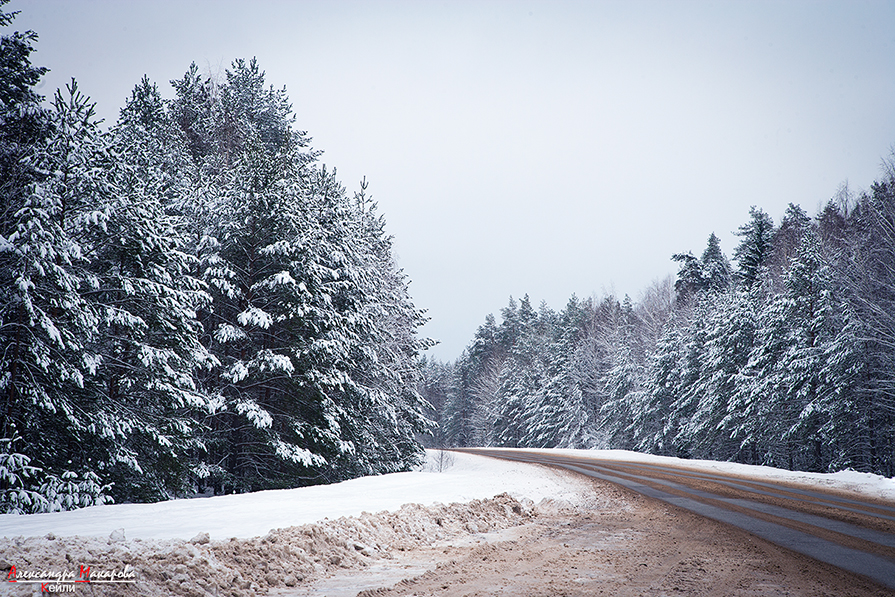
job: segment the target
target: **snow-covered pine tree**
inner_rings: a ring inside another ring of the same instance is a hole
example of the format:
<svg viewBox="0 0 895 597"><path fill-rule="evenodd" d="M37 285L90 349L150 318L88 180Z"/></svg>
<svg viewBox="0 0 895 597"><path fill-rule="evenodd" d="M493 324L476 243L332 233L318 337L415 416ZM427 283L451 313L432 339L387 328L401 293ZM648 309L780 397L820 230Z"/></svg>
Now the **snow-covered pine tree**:
<svg viewBox="0 0 895 597"><path fill-rule="evenodd" d="M109 463L108 454L97 446L107 417L115 419L94 402L88 381L99 360L90 347L103 320L101 310L86 293L93 287L88 263L94 244L91 234L102 233L108 214L104 202L111 194L109 149L92 120L92 109L72 82L67 97L57 92L54 110L48 115L46 135L21 159L38 174L27 187L9 195L13 209L3 243L3 293L4 365L3 388L6 399L4 427L6 437L20 436L32 465L58 475L69 469L86 470Z"/></svg>
<svg viewBox="0 0 895 597"><path fill-rule="evenodd" d="M732 273L730 264L720 247L720 239L712 232L707 242L707 246L699 260L690 252L672 255L672 260L681 263L674 286L677 293L677 302L679 307L691 306L698 296L706 292L717 293L726 291L732 281Z"/></svg>
<svg viewBox="0 0 895 597"><path fill-rule="evenodd" d="M495 423L498 417L500 376L509 351L508 344L512 339L508 329L515 322L517 306L511 297L508 307L502 310L503 320L499 326L493 314L487 315L484 322L476 331L472 341L455 362L455 381L444 407L443 419L445 427L446 446L489 446L495 444Z"/></svg>
<svg viewBox="0 0 895 597"><path fill-rule="evenodd" d="M43 176L26 157L31 153L34 145L42 140L48 132L49 121L47 112L41 105L42 98L34 90L41 77L47 72L46 68L33 66L29 60L38 35L31 30L24 33L16 32L0 37L0 194L4 199L0 211L0 233L7 239L17 211L21 206L32 183ZM6 27L14 21L15 13L6 13L0 10L0 27ZM1 0L0 7L9 1Z"/></svg>
<svg viewBox="0 0 895 597"><path fill-rule="evenodd" d="M732 272L730 264L727 258L723 253L720 247L720 240L713 232L707 241L707 245L701 257L701 265L703 282L705 290L714 293L721 293L726 291L730 286L732 279Z"/></svg>
<svg viewBox="0 0 895 597"><path fill-rule="evenodd" d="M332 369L333 353L346 354L348 338L325 339L336 325L332 298L340 284L336 270L318 259L320 252L334 251L322 222L315 218L325 199L326 188L312 193L313 177L304 137L292 131L292 118L284 93L264 89L264 76L255 62L236 61L225 83L200 82L192 67L183 80L175 83L174 115L189 126L184 130L198 167L205 203L188 207L185 211L196 218L194 225L205 232L196 249L213 302L201 315L211 351L222 365L215 376L204 382L220 392L222 403L212 420L211 464L220 463L224 473L215 481L221 491L288 486L303 478L316 478L328 457L338 452L340 408L321 390L347 382L344 362L341 371ZM187 122L182 114L205 116ZM330 184L325 176L317 187Z"/></svg>
<svg viewBox="0 0 895 597"><path fill-rule="evenodd" d="M426 434L421 437L422 444L428 448L443 448L448 447L445 422L446 406L456 388L456 376L455 363L441 361L424 355L421 364L421 379L418 386L421 396L426 400L430 407L426 412L427 417L434 423L434 427Z"/></svg>
<svg viewBox="0 0 895 597"><path fill-rule="evenodd" d="M536 397L543 385L546 373L544 365L544 339L538 328L538 318L531 306L527 293L521 300L518 309L510 313L510 318L506 314L511 310L505 309L504 323L508 324L505 335L516 338L500 373L499 406L494 431L497 445L505 447L521 447L532 416L536 408Z"/></svg>
<svg viewBox="0 0 895 597"><path fill-rule="evenodd" d="M33 89L45 69L32 67L29 60L35 35L29 32L0 39L0 186L4 199L0 219L0 388L3 398L3 509L59 509L104 502L110 486L117 497L130 500L156 499L191 490L211 473L222 489L272 487L405 469L421 459L416 435L430 427L419 390L419 355L431 342L416 335L426 316L410 300L406 277L396 266L384 223L363 193L350 199L332 173L318 166L305 134L296 130L285 90L267 89L257 62L236 61L223 82L200 76L195 65L174 85L178 98L169 104L146 77L138 84L111 132L100 130L89 101L73 85L46 111ZM9 25L13 16L0 11L0 25Z"/></svg>
<svg viewBox="0 0 895 597"><path fill-rule="evenodd" d="M851 367L837 367L835 376L827 367L828 347L838 336L837 319L839 307L829 260L823 256L818 236L811 227L804 231L797 258L792 263L786 280L787 294L787 321L789 326L791 343L778 366L787 372L786 391L777 397L794 416L784 419L787 425L782 438L792 450L790 468L824 472L830 459L828 453L830 437L824 437L822 429L828 426L832 413L828 411L840 400L849 398L854 381L852 376L858 372ZM839 343L840 350L847 347Z"/></svg>
<svg viewBox="0 0 895 597"><path fill-rule="evenodd" d="M3 212L0 227L0 287L3 298L0 310L0 340L3 346L1 389L4 400L2 433L4 469L2 510L19 512L60 510L107 502L110 455L108 450L109 430L105 423L118 417L98 403L89 388L99 359L91 348L104 319L91 294L93 278L88 267L97 245L95 235L105 233L108 212L104 204L114 187L110 173L116 160L92 119L92 108L72 81L68 95L57 93L53 110L41 108L32 88L46 69L31 67L29 60L35 33L5 35L0 42L3 68L0 83ZM0 13L0 25L10 24L13 15ZM12 451L17 443L22 452Z"/></svg>
<svg viewBox="0 0 895 597"><path fill-rule="evenodd" d="M674 441L681 423L672 417L672 407L684 389L681 382L681 366L684 356L684 345L677 325L670 321L649 361L642 390L633 396L631 402L632 421L630 428L631 441L635 449L650 453L672 456L682 456Z"/></svg>
<svg viewBox="0 0 895 597"><path fill-rule="evenodd" d="M786 372L777 366L789 346L790 337L786 319L787 303L783 296L774 296L758 312L752 349L746 366L736 378L737 391L728 403L728 414L722 422L723 426L740 445L740 451L750 451L750 459L756 464L786 467L789 451L779 440L782 435L785 415L787 421L792 419L780 397L786 390Z"/></svg>
<svg viewBox="0 0 895 597"><path fill-rule="evenodd" d="M47 141L33 149L32 163L48 175L34 186L26 207L18 212L24 232L12 236L12 244L19 243L18 277L30 281L18 286L29 294L18 297L32 328L26 352L37 358L26 369L40 376L32 377L31 400L19 404L14 419L27 446L41 446L35 462L60 479L73 479L75 474L100 474L99 487L114 479L116 496L125 499L153 499L183 488L184 470L179 459L196 444L191 431L192 409L204 400L193 385L192 370L203 351L197 340L193 291L183 273L183 262L176 246L177 231L162 212L155 195L140 186L111 136L101 132L93 116L93 107L72 82L67 94L57 93ZM71 480L44 484L48 490L75 486ZM83 505L81 498L59 502ZM38 221L43 238L34 237Z"/></svg>
<svg viewBox="0 0 895 597"><path fill-rule="evenodd" d="M671 259L680 263L675 286L677 300L677 304L681 307L689 305L695 296L703 290L704 286L703 268L699 259L694 256L691 252L685 253L674 254Z"/></svg>
<svg viewBox="0 0 895 597"><path fill-rule="evenodd" d="M470 439L467 445L478 446L491 446L496 444L495 426L500 408L500 400L501 372L505 363L505 359L487 361L484 367L475 378L473 383L469 389L473 404L470 419Z"/></svg>
<svg viewBox="0 0 895 597"><path fill-rule="evenodd" d="M15 438L0 439L0 514L25 514L44 511L48 510L49 501L37 489L36 483L42 475L43 471L36 467L30 465L31 458L17 451L15 444Z"/></svg>
<svg viewBox="0 0 895 597"><path fill-rule="evenodd" d="M754 205L750 210L750 221L739 228L737 233L742 239L734 251L734 258L738 263L737 277L741 285L748 290L756 281L770 253L774 231L773 221L766 213Z"/></svg>
<svg viewBox="0 0 895 597"><path fill-rule="evenodd" d="M410 299L406 277L395 263L392 251L392 238L384 231L385 221L376 211L376 204L366 197L366 182L362 181L360 190L350 202L341 197L349 208L346 219L351 237L345 240L347 265L344 271L354 284L355 303L350 312L351 323L357 330L359 342L352 346L352 366L349 372L357 396L351 412L358 414L345 421L346 440L355 447L344 467L346 475L383 473L404 470L420 461L423 454L415 437L430 430L432 423L424 414L430 407L419 393L421 354L432 345L432 341L420 337L417 331L427 320L423 311L415 307Z"/></svg>
<svg viewBox="0 0 895 597"><path fill-rule="evenodd" d="M58 272L60 280L52 280L57 240L62 234L52 213L54 206L43 204L32 196L34 185L48 175L34 163L33 156L38 145L43 145L50 130L51 115L40 105L42 99L33 89L47 69L32 66L30 58L37 35L30 31L0 36L0 198L0 340L4 349L0 353L0 386L3 402L3 416L0 440L10 446L17 431L17 420L24 416L23 410L35 401L52 402L53 398L41 392L41 381L58 379L51 354L52 350L64 350L55 339L60 332L51 319L52 309L47 300L50 294L55 294L57 282L68 278L64 270ZM14 21L15 14L0 11L0 26L8 26ZM8 456L14 453L8 446L4 451ZM64 254L59 260L64 261L70 257ZM60 366L68 370L65 360Z"/></svg>
<svg viewBox="0 0 895 597"><path fill-rule="evenodd" d="M635 352L637 329L637 320L632 301L627 295L620 306L615 299L616 312L609 321L602 340L607 357L607 367L600 381L604 399L599 409L600 426L608 438L612 446L624 449L632 448L633 436L635 429L635 418L643 399L644 364Z"/></svg>
<svg viewBox="0 0 895 597"><path fill-rule="evenodd" d="M703 398L698 383L701 378L706 375L706 348L708 320L711 310L713 296L702 296L692 311L689 319L681 334L682 347L681 358L677 363L679 380L678 390L669 409L668 418L668 425L677 431L670 439L675 451L682 457L693 457L697 439L694 435L691 423Z"/></svg>
<svg viewBox="0 0 895 597"><path fill-rule="evenodd" d="M500 374L507 356L507 348L499 340L502 328L507 325L506 320L498 326L494 314L489 314L482 325L478 328L471 343L456 362L456 376L449 400L445 403L445 433L450 440L448 445L467 446L489 446L495 443L494 429L499 403Z"/></svg>
<svg viewBox="0 0 895 597"><path fill-rule="evenodd" d="M196 260L183 247L188 236L187 221L171 207L186 189L186 157L166 116L158 91L145 79L135 89L109 139L115 159L113 173L114 193L107 198L105 225L96 236L89 267L92 286L87 298L102 312L103 324L89 349L99 357L93 383L97 401L117 413L119 427L129 427L129 433L114 441L116 486L121 497L132 500L153 499L195 490L204 444L202 420L211 407L207 393L197 383L197 372L212 367L217 363L200 342L201 329L196 312L211 300L202 283L193 274Z"/></svg>
<svg viewBox="0 0 895 597"><path fill-rule="evenodd" d="M210 464L221 463L215 483L221 491L279 487L403 469L419 459L420 449L414 435L426 428L425 401L418 395L419 353L429 345L415 333L426 319L410 300L404 276L395 265L381 219L362 193L350 199L332 171L317 166L305 133L293 130L294 119L285 91L265 87L264 74L255 61L235 61L220 83L200 76L194 65L174 85L178 97L171 103L171 117L181 128L195 166L198 189L178 205L198 232L194 251L213 300L209 307L200 311L207 346L223 366L202 382L220 394L219 411L209 419L211 430Z"/></svg>
<svg viewBox="0 0 895 597"><path fill-rule="evenodd" d="M828 429L835 403L850 396L856 372L852 347L839 356L850 365L836 366L827 360L833 355L830 347L837 343L841 322L837 323L837 300L830 267L822 256L818 237L813 227L807 226L801 230L800 247L788 270L785 280L786 293L775 296L760 312L749 361L737 379L738 390L729 403L724 424L741 443L741 447L754 450L761 463L803 470L826 470L831 459L829 437L824 437L824 429ZM840 342L839 349L847 349L846 345Z"/></svg>
<svg viewBox="0 0 895 597"><path fill-rule="evenodd" d="M824 442L822 468L832 472L849 469L867 472L886 470L879 460L875 461L874 447L892 431L885 428L886 413L868 387L872 372L870 353L866 339L867 331L864 323L860 321L852 305L838 297L835 301L836 311L829 314L833 320L830 324L836 335L824 340L819 377L822 381L821 392L803 411L806 419L811 416L821 420L818 433Z"/></svg>
<svg viewBox="0 0 895 597"><path fill-rule="evenodd" d="M785 292L785 277L791 263L797 256L801 242L803 233L811 224L811 219L800 206L790 203L778 228L774 233L771 250L767 259L769 278L766 282L769 291L778 293Z"/></svg>
<svg viewBox="0 0 895 597"><path fill-rule="evenodd" d="M439 416L440 435L443 439L442 444L447 447L478 445L472 438L472 427L471 418L474 406L473 398L468 390L468 384L473 366L469 363L469 352L465 350L453 363L455 373L453 382L449 387L448 393Z"/></svg>
<svg viewBox="0 0 895 597"><path fill-rule="evenodd" d="M607 296L600 300L588 299L581 304L581 325L569 362L569 373L575 386L581 393L581 399L585 408L590 414L592 425L589 431L595 446L605 447L611 438L622 431L618 428L624 425L625 416L614 417L615 412L604 416L599 414L601 408L608 400L605 381L607 371L613 366L615 351L619 346L618 341L621 316L621 306L615 297Z"/></svg>
<svg viewBox="0 0 895 597"><path fill-rule="evenodd" d="M583 392L576 382L572 368L574 348L580 332L584 315L577 298L573 295L555 323L546 347L545 361L546 379L532 403L536 409L529 417L530 421L522 443L528 447L543 447L578 448L591 447L595 442L592 415L585 404ZM549 318L542 316L542 320Z"/></svg>
<svg viewBox="0 0 895 597"><path fill-rule="evenodd" d="M727 416L729 404L737 389L737 376L747 363L752 348L756 316L749 295L733 288L728 292L712 296L705 316L706 324L703 337L704 347L699 375L684 394L690 393L698 399L694 410L686 421L682 422L681 437L686 438L687 450L693 457L718 460L742 460L743 456L749 458L749 454L741 455L737 443L730 440L730 436L723 427L722 422Z"/></svg>
<svg viewBox="0 0 895 597"><path fill-rule="evenodd" d="M669 322L665 338L658 342L657 353L649 365L648 382L643 392L643 401L636 409L635 435L642 448L689 456L708 456L719 437L718 422L723 418L728 392L722 389L722 377L729 374L730 364L725 361L730 355L724 344L726 331L731 322L723 310L732 278L731 267L720 247L720 240L713 232L699 261L689 253L674 255L673 259L682 263L675 286L677 292L678 322ZM658 418L663 424L651 423L644 417L652 417L653 410L662 413ZM723 374L716 366L724 368Z"/></svg>
<svg viewBox="0 0 895 597"><path fill-rule="evenodd" d="M183 208L196 201L195 195L199 192L196 168L191 156L186 136L174 119L167 100L163 99L157 85L145 77L135 86L120 113L119 118L112 131L116 139L118 150L134 173L134 181L142 187L144 194L151 195L165 210L166 214L186 219ZM195 230L182 231L180 242L189 247L197 242Z"/></svg>
<svg viewBox="0 0 895 597"><path fill-rule="evenodd" d="M500 408L500 374L506 362L510 347L507 343L512 335L506 332L515 320L515 303L511 298L509 305L503 312L504 316L512 315L498 326L494 314L488 314L484 323L477 330L467 353L466 365L463 369L459 381L463 382L460 389L468 398L468 422L469 430L468 443L462 445L481 446L492 446L496 444L495 426Z"/></svg>

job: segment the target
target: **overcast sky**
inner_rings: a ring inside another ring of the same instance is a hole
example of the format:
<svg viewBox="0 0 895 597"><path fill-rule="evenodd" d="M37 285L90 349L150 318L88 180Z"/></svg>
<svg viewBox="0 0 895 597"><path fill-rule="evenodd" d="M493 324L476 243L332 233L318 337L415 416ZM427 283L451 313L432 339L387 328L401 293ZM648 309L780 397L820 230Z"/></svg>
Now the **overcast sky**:
<svg viewBox="0 0 895 597"><path fill-rule="evenodd" d="M895 143L895 1L555 2L434 2L296 2L13 0L4 10L22 10L12 29L34 29L40 36L33 63L51 68L40 91L47 96L73 76L109 123L145 73L171 98L169 80L181 77L192 61L206 72L221 73L233 59L257 57L269 83L288 89L300 129L308 131L327 165L336 167L350 193L365 176L387 222L417 305L427 309L431 320L423 332L442 343L431 352L446 361L457 357L487 315L526 293L560 310L572 293L585 297L610 291L636 299L649 283L677 271L670 254L691 250L699 256L713 231L729 256L736 243L735 230L747 220L750 205L758 205L778 221L791 201L813 214L846 182L854 192L869 188Z"/></svg>

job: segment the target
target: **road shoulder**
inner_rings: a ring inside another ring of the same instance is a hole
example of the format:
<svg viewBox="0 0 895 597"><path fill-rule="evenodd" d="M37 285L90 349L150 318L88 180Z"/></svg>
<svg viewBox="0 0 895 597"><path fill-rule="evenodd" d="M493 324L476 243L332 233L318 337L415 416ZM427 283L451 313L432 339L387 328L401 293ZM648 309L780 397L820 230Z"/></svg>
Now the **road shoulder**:
<svg viewBox="0 0 895 597"><path fill-rule="evenodd" d="M429 571L376 587L365 586L359 597L407 597L420 595L457 596L539 596L543 597L609 595L624 597L645 595L710 596L880 596L892 593L858 577L780 548L747 533L647 499L607 483L592 481L590 486L591 506L545 503L536 508L537 517L513 531L443 543L397 555L394 564L418 567L428 561ZM305 592L300 595L336 594Z"/></svg>

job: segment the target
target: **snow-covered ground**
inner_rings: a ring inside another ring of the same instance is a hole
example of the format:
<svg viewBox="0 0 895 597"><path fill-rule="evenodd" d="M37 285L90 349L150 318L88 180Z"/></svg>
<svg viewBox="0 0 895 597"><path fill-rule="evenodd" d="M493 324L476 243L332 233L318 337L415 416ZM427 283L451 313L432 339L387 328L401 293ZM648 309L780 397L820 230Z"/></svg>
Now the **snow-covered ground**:
<svg viewBox="0 0 895 597"><path fill-rule="evenodd" d="M427 464L419 471L361 478L330 485L222 496L167 501L153 504L126 504L98 506L67 512L30 515L0 515L0 537L41 536L51 533L57 536L108 537L114 530L123 529L127 538L158 539L189 539L201 533L209 533L211 539L244 538L262 536L272 529L291 527L346 516L357 516L363 512L396 511L404 504L466 503L476 499L490 498L505 492L518 499L527 498L536 503L544 499L575 500L579 488L572 477L540 467L459 453L445 453L446 462L439 468L439 452L429 452Z"/></svg>
<svg viewBox="0 0 895 597"><path fill-rule="evenodd" d="M169 501L153 504L127 504L99 506L68 512L24 516L0 515L0 537L38 537L51 533L57 536L108 537L114 530L123 529L127 538L187 540L201 533L208 533L212 539L261 537L273 529L295 526L346 516L359 516L362 512L397 511L402 504L413 503L423 505L461 503L492 497L505 492L517 499L527 498L538 504L544 498L575 502L586 487L585 481L547 468L461 453L448 453L449 464L438 473L438 452L430 452L428 464L420 471L362 478L331 485L245 494ZM684 460L613 450L536 450L543 453L570 454L639 462L672 463L686 467L858 492L870 496L895 501L895 479L848 471L832 474L806 473L721 462Z"/></svg>
<svg viewBox="0 0 895 597"><path fill-rule="evenodd" d="M445 453L430 452L427 466L418 471L358 479L334 485L216 497L176 500L155 504L129 504L100 506L69 512L24 516L0 515L0 568L19 572L62 571L70 578L57 584L68 591L82 566L92 566L98 574L131 573L133 594L148 597L200 595L259 596L276 590L295 595L332 594L327 585L317 593L314 583L347 570L358 572L372 588L396 583L410 573L397 554L464 544L500 535L504 530L524 528L535 520L564 520L578 512L623 513L628 525L636 509L610 492L597 492L587 478L551 468L450 452L447 463L439 458ZM895 480L855 473L819 475L713 462L683 461L617 451L560 451L564 453L649 462L672 462L679 466L849 490L895 500ZM34 587L24 576L14 584L4 582L0 591L13 595L31 594ZM353 579L346 594L358 593Z"/></svg>
<svg viewBox="0 0 895 597"><path fill-rule="evenodd" d="M620 450L574 450L552 449L527 449L526 451L550 454L592 457L611 460L671 465L709 472L718 472L738 476L800 484L835 490L848 491L871 497L895 502L895 478L888 478L878 475L847 470L834 473L813 473L780 469L770 467L706 460L687 460Z"/></svg>

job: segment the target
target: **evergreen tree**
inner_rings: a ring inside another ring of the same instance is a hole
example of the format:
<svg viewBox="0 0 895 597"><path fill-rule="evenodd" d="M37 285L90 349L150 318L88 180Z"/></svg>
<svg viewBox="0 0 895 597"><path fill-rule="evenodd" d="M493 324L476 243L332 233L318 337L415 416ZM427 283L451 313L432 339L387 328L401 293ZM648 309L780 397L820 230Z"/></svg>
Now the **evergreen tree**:
<svg viewBox="0 0 895 597"><path fill-rule="evenodd" d="M701 258L702 274L704 288L709 291L714 293L718 293L726 291L730 285L732 277L731 267L728 260L721 250L720 245L720 240L713 232L708 239L706 248L703 253Z"/></svg>
<svg viewBox="0 0 895 597"><path fill-rule="evenodd" d="M673 255L672 259L681 263L675 286L678 304L682 306L690 304L697 295L707 292L717 293L726 291L731 282L732 274L730 265L720 248L720 239L712 232L700 260L690 253Z"/></svg>
<svg viewBox="0 0 895 597"><path fill-rule="evenodd" d="M632 448L634 428L639 406L644 400L643 388L644 374L643 363L639 361L634 353L636 326L634 309L629 297L626 296L623 304L616 303L617 312L605 339L608 359L601 381L603 401L599 409L602 428L609 438L612 445L625 449Z"/></svg>
<svg viewBox="0 0 895 597"><path fill-rule="evenodd" d="M406 277L393 261L391 237L384 230L385 221L376 212L376 205L365 196L365 180L351 207L351 218L356 245L350 253L357 289L357 315L354 322L360 342L353 346L352 357L355 364L349 374L360 393L360 401L354 411L368 415L363 419L353 417L348 421L356 427L352 435L357 448L349 469L361 474L381 473L403 470L421 460L423 454L414 436L428 431L433 424L423 413L431 407L417 390L421 380L419 355L434 344L431 340L419 337L417 331L427 320L423 311L415 307L410 298Z"/></svg>
<svg viewBox="0 0 895 597"><path fill-rule="evenodd" d="M42 298L57 291L73 297L64 289L71 284L64 269L56 269L56 261L64 262L72 256L57 242L63 234L54 215L55 205L45 205L33 196L34 185L47 177L32 157L51 131L51 115L39 105L42 99L33 89L47 69L32 66L29 58L38 35L29 31L0 36L0 194L3 199L0 210L0 333L4 349L0 355L0 389L4 398L3 421L0 439L10 444L17 431L16 420L25 415L17 411L34 402L52 403L54 391L42 391L43 381L54 385L60 368L72 372L66 362L52 356L53 350L64 350L63 333L72 337L64 327L62 331L51 321L52 309ZM0 27L11 25L16 13L0 12ZM56 250L63 253L57 259Z"/></svg>
<svg viewBox="0 0 895 597"><path fill-rule="evenodd" d="M241 490L292 485L298 481L333 480L363 474L400 470L418 461L422 453L413 435L427 428L426 403L418 393L420 352L430 345L415 334L426 318L410 301L405 276L395 267L383 222L362 191L350 199L333 172L315 166L316 153L308 149L306 134L293 130L293 118L285 91L265 87L264 74L254 61L235 61L221 84L200 78L194 65L174 86L178 95L171 107L172 119L182 128L202 191L181 202L183 212L201 232L194 246L200 269L213 300L199 315L207 332L206 344L223 366L204 383L220 392L219 408L210 421L212 462L223 462L215 482Z"/></svg>
<svg viewBox="0 0 895 597"><path fill-rule="evenodd" d="M90 450L86 436L102 437L100 430L115 433L106 426L114 423L114 413L95 410L87 380L101 359L90 347L103 320L102 310L83 291L96 285L87 258L96 242L89 236L102 233L110 213L103 203L111 190L107 168L94 168L93 159L107 150L92 123L92 110L72 83L68 100L58 93L45 140L33 146L27 159L43 176L25 188L4 243L4 308L3 329L7 331L3 382L7 400L4 427L6 438L19 433L30 451L41 445L41 452L29 454L34 465L55 470L70 463L75 468L95 466L100 454Z"/></svg>
<svg viewBox="0 0 895 597"><path fill-rule="evenodd" d="M684 355L684 347L677 326L669 324L665 334L661 337L649 363L643 390L634 395L631 402L632 420L630 431L631 441L634 447L638 450L661 455L680 456L675 440L678 433L679 422L672 414L672 408L677 398L684 390L681 380L681 365Z"/></svg>
<svg viewBox="0 0 895 597"><path fill-rule="evenodd" d="M526 294L520 302L518 310L505 309L505 313L512 313L504 322L510 328L502 335L515 338L500 374L499 409L495 423L495 436L497 445L508 447L522 447L530 418L536 405L536 396L543 385L546 373L543 360L543 347L544 339L538 328L537 316L531 306L529 298ZM510 307L515 306L511 298Z"/></svg>
<svg viewBox="0 0 895 597"><path fill-rule="evenodd" d="M821 431L830 415L822 406L830 404L828 397L833 393L842 396L851 385L850 380L825 378L822 373L826 368L826 347L837 335L835 314L837 310L831 270L822 256L818 236L812 231L808 231L803 238L799 253L790 270L787 279L787 320L790 327L791 345L778 366L787 370L788 376L785 392L778 397L792 413L793 417L783 435L789 446L796 446L791 458L790 468L796 466L805 470L822 471L826 469L825 439Z"/></svg>
<svg viewBox="0 0 895 597"><path fill-rule="evenodd" d="M572 357L581 325L583 314L577 299L573 295L558 321L552 322L548 311L542 307L541 326L548 326L553 323L553 329L545 329L551 337L546 348L546 380L534 400L536 409L529 418L530 422L523 441L526 446L539 447L583 448L594 445L592 416L584 400L583 392L575 381L572 369Z"/></svg>
<svg viewBox="0 0 895 597"><path fill-rule="evenodd" d="M48 69L31 65L30 56L38 36L33 30L24 33L16 32L0 37L0 194L4 199L0 212L0 231L6 239L12 232L17 212L26 199L32 184L44 177L28 157L33 151L34 146L44 140L49 131L50 121L48 112L40 106L43 98L33 90ZM12 23L17 13L6 13L0 10L0 27L6 27ZM9 0L3 0L0 5L6 4Z"/></svg>
<svg viewBox="0 0 895 597"><path fill-rule="evenodd" d="M737 233L742 239L734 252L734 257L738 263L737 276L741 285L748 290L757 280L770 252L774 231L773 221L765 212L754 206L750 209L750 222L740 227Z"/></svg>
<svg viewBox="0 0 895 597"><path fill-rule="evenodd" d="M671 441L679 456L692 457L697 445L694 430L691 426L694 417L698 411L702 397L699 391L699 381L706 373L706 350L708 318L711 308L710 300L704 299L697 304L681 338L682 344L681 358L678 363L679 389L673 402L670 406L669 423L676 431Z"/></svg>
<svg viewBox="0 0 895 597"><path fill-rule="evenodd" d="M257 62L237 60L221 82L200 76L194 64L174 86L178 97L167 102L146 77L137 85L111 131L100 130L92 105L72 81L67 94L58 93L52 110L42 109L33 88L44 71L29 64L33 32L0 39L0 171L4 199L0 227L0 389L3 399L0 505L5 510L70 508L106 501L109 488L119 500L155 500L213 484L222 491L288 486L405 469L421 460L422 451L416 437L431 428L422 396L419 356L432 343L416 334L427 318L410 300L407 278L396 266L384 223L364 190L350 198L333 173L317 165L305 133L296 130L286 92L267 87ZM8 25L13 16L0 12L0 25Z"/></svg>
<svg viewBox="0 0 895 597"><path fill-rule="evenodd" d="M704 280L703 276L702 265L699 260L691 252L672 255L672 260L676 261L681 263L675 284L678 305L683 306L689 304L692 298L698 294L704 287Z"/></svg>
<svg viewBox="0 0 895 597"><path fill-rule="evenodd" d="M430 406L426 413L429 418L435 425L428 435L421 436L422 444L429 448L443 448L448 446L448 439L446 433L446 406L455 388L455 364L447 363L423 357L421 364L421 378L419 386L420 393Z"/></svg>
<svg viewBox="0 0 895 597"><path fill-rule="evenodd" d="M784 292L784 279L791 263L797 256L804 232L811 226L811 219L800 206L790 203L784 215L779 228L775 231L772 243L771 253L768 258L768 267L774 281L773 292Z"/></svg>
<svg viewBox="0 0 895 597"><path fill-rule="evenodd" d="M107 502L109 486L99 482L94 469L108 464L107 453L92 449L89 440L98 438L110 413L95 408L84 385L96 361L85 352L101 313L82 295L89 278L85 268L91 245L81 235L83 230L103 226L103 214L94 208L92 191L106 186L106 176L103 167L91 172L83 159L100 147L90 123L91 111L81 99L74 84L68 104L58 94L54 110L43 109L33 87L47 70L31 66L29 58L37 35L30 31L0 37L0 190L3 198L0 216L0 355L0 395L4 396L0 455L0 511L21 513L59 510ZM10 25L16 13L0 13L0 25ZM81 489L91 490L80 496Z"/></svg>
<svg viewBox="0 0 895 597"><path fill-rule="evenodd" d="M693 457L721 460L742 459L738 447L732 442L722 423L728 414L731 402L737 390L737 376L746 365L753 345L755 316L752 302L747 294L735 290L714 298L708 309L704 334L704 347L699 375L689 388L683 389L684 394L692 394L697 400L694 410L684 425L681 434L688 451Z"/></svg>

